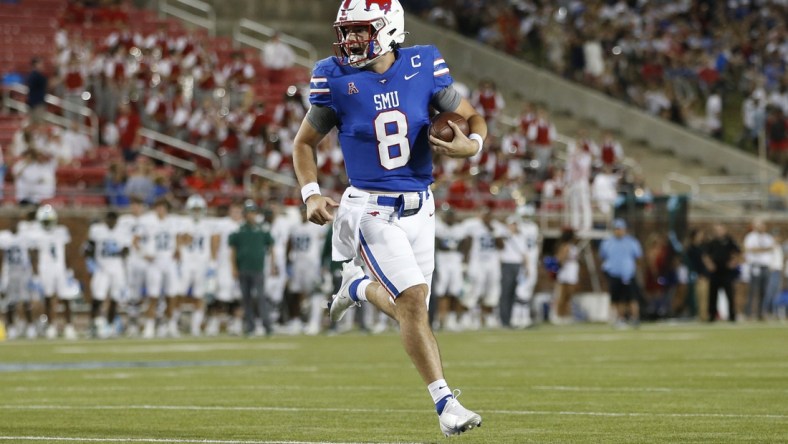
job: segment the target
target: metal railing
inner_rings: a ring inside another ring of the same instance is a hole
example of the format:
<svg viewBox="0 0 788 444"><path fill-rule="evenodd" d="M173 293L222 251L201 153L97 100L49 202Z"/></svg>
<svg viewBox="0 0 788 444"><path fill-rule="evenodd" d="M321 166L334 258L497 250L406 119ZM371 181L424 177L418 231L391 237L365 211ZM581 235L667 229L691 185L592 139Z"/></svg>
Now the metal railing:
<svg viewBox="0 0 788 444"><path fill-rule="evenodd" d="M159 143L188 153L192 155L208 159L211 163L214 169L219 169L221 165L218 155L207 149L185 142L181 140L152 130L147 128L141 128L138 132L140 136L147 138ZM189 170L194 171L196 167L195 163L190 161L184 160L177 157L168 155L151 148L142 154L151 157L155 157L158 159Z"/></svg>
<svg viewBox="0 0 788 444"><path fill-rule="evenodd" d="M258 23L248 19L241 19L235 27L233 33L233 39L236 43L247 45L262 50L267 42L275 35L278 34L281 42L285 43L294 49L295 55L295 64L311 70L317 58L317 52L314 46L307 42L289 35L280 32L274 28Z"/></svg>
<svg viewBox="0 0 788 444"><path fill-rule="evenodd" d="M215 37L216 33L216 14L213 6L205 2L198 0L159 0L159 15L163 17L169 15L199 27L206 29L210 37Z"/></svg>
<svg viewBox="0 0 788 444"><path fill-rule="evenodd" d="M100 130L98 117L94 111L88 107L73 104L51 94L45 94L45 103L63 110L64 112L73 113L88 119L91 122L89 126L84 124L84 118L79 123L78 130L82 133L88 135L96 146L99 144L99 136ZM28 111L28 106L25 101L13 97L12 93L16 93L27 97L28 92L28 86L20 84L4 85L3 92L3 107L25 113ZM65 128L69 128L73 122L70 118L57 114L51 112L47 110L44 114L44 119L53 124Z"/></svg>
<svg viewBox="0 0 788 444"><path fill-rule="evenodd" d="M672 172L665 175L662 186L665 193L686 192L688 190L694 202L717 202L744 203L761 202L763 195L763 190L768 184L763 184L760 178L753 176L703 176L695 178ZM686 189L677 189L675 184L680 184Z"/></svg>
<svg viewBox="0 0 788 444"><path fill-rule="evenodd" d="M244 174L244 178L243 182L244 190L247 195L251 194L253 190L253 182L252 184L253 177L261 177L270 181L275 182L290 187L298 187L298 182L294 177L276 172L269 169L258 166L250 166Z"/></svg>

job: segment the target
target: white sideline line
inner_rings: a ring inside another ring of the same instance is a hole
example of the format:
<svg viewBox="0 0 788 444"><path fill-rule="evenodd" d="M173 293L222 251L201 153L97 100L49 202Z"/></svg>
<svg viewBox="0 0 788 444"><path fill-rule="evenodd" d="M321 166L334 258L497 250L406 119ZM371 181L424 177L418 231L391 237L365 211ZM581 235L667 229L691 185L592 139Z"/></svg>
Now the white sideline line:
<svg viewBox="0 0 788 444"><path fill-rule="evenodd" d="M643 392L669 393L680 392L678 393L693 392L718 392L721 390L715 389L694 388L680 387L595 387L572 386L533 386L532 389L543 391L591 392L609 392L613 393L620 392L632 392L636 393ZM788 390L773 389L765 388L733 388L731 389L725 389L727 393L733 392L742 393L788 393Z"/></svg>
<svg viewBox="0 0 788 444"><path fill-rule="evenodd" d="M329 412L352 413L423 413L425 409L386 409L352 408L290 407L264 406L184 406L162 405L0 405L0 409L7 410L138 410L205 411L267 411L290 412ZM784 420L788 419L788 415L776 414L747 414L725 413L675 413L641 412L546 411L528 410L477 410L481 414L518 415L543 415L609 417L655 417L678 418L724 418L777 419Z"/></svg>
<svg viewBox="0 0 788 444"><path fill-rule="evenodd" d="M145 443L184 443L207 444L366 444L368 443L350 442L307 441L281 441L259 440L222 440L200 439L134 438L97 438L75 437L58 437L36 436L0 436L0 441L42 441L65 442L92 442L109 443L122 442ZM395 444L393 443L376 443L379 444Z"/></svg>

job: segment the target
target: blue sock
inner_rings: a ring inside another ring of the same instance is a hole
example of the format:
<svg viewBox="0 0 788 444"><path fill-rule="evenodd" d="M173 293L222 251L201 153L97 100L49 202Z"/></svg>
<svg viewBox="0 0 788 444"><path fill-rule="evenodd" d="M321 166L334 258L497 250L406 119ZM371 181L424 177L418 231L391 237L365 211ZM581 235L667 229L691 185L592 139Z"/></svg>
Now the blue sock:
<svg viewBox="0 0 788 444"><path fill-rule="evenodd" d="M351 283L349 289L349 294L351 299L356 302L360 302L360 301L357 295L357 291L360 283L366 279L370 279L366 276L363 276L365 277L356 280Z"/></svg>
<svg viewBox="0 0 788 444"><path fill-rule="evenodd" d="M438 415L442 414L443 411L446 403L448 402L448 400L453 398L453 395L450 394L442 398L435 404Z"/></svg>

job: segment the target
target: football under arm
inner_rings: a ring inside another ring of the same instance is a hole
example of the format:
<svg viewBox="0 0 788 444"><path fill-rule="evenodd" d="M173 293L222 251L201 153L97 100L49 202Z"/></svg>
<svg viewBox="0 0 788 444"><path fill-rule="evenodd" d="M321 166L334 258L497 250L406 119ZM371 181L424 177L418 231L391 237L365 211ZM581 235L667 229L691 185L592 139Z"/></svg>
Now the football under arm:
<svg viewBox="0 0 788 444"><path fill-rule="evenodd" d="M463 98L458 91L451 86L448 86L434 95L431 101L432 106L440 112L447 111L452 111L458 113L466 119L469 124L470 133L479 134L484 139L486 139L488 130L485 119L480 115L467 99Z"/></svg>

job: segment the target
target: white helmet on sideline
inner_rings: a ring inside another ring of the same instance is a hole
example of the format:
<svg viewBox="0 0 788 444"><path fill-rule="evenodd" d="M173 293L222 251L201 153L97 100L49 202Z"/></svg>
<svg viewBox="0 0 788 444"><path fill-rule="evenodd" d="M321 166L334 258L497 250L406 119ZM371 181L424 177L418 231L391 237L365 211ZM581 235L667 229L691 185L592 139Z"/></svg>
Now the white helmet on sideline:
<svg viewBox="0 0 788 444"><path fill-rule="evenodd" d="M36 214L36 220L45 228L49 228L54 227L57 223L58 215L54 208L49 204L45 204L37 209Z"/></svg>
<svg viewBox="0 0 788 444"><path fill-rule="evenodd" d="M189 197L186 202L185 207L186 209L193 218L198 219L202 217L206 214L207 210L207 204L204 198L198 194L194 194Z"/></svg>

